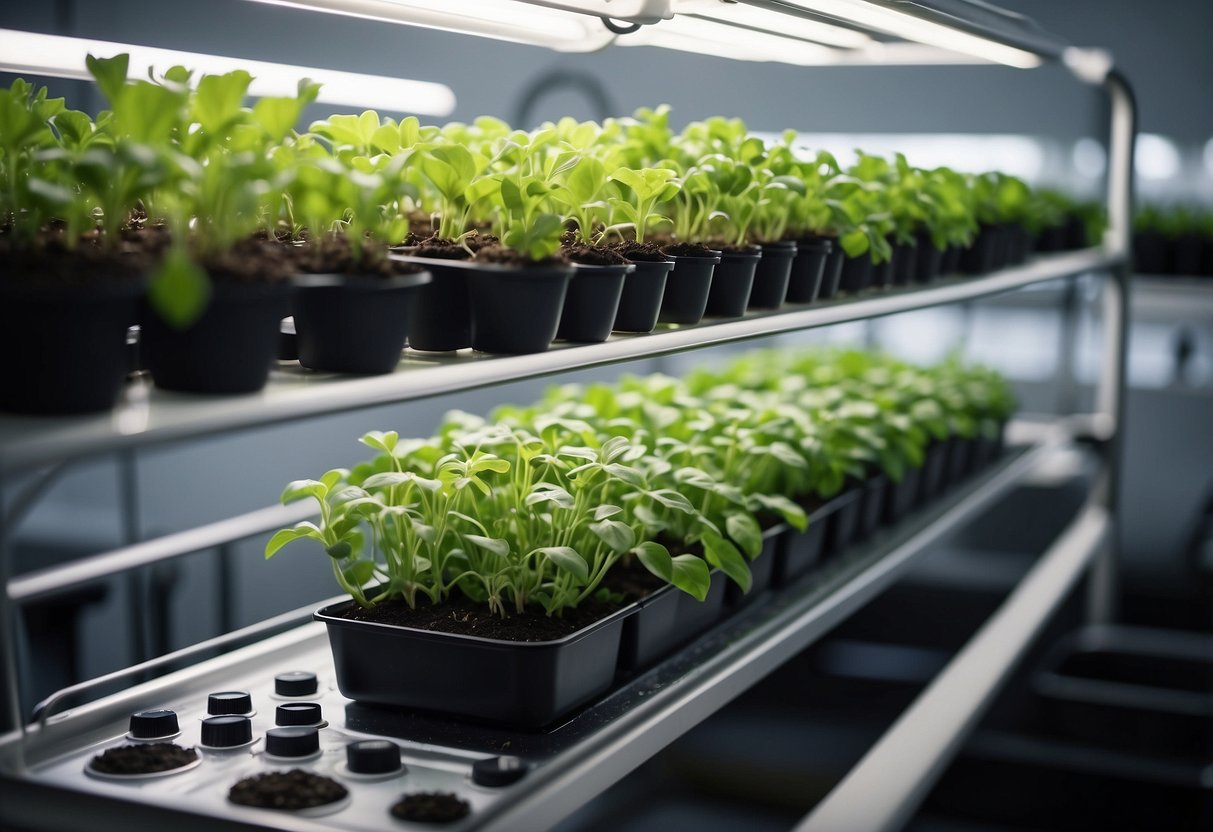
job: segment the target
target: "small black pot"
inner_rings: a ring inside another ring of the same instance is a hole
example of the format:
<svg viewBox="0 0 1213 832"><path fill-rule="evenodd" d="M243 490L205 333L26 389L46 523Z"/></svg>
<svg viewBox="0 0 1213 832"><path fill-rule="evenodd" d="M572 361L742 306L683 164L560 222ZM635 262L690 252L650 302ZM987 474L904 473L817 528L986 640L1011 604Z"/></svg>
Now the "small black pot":
<svg viewBox="0 0 1213 832"><path fill-rule="evenodd" d="M929 233L920 232L917 237L917 245L915 249L915 263L913 275L914 282L925 284L935 280L940 274L945 251L936 247Z"/></svg>
<svg viewBox="0 0 1213 832"><path fill-rule="evenodd" d="M1066 245L1066 232L1064 224L1057 224L1041 229L1035 240L1034 250L1044 253L1050 253L1064 250Z"/></svg>
<svg viewBox="0 0 1213 832"><path fill-rule="evenodd" d="M907 468L900 482L888 481L886 489L886 496L884 508L884 522L891 524L898 522L907 515L917 502L922 478L922 468Z"/></svg>
<svg viewBox="0 0 1213 832"><path fill-rule="evenodd" d="M815 302L820 295L826 264L833 245L827 238L810 239L797 242L797 253L791 265L785 302L807 304Z"/></svg>
<svg viewBox="0 0 1213 832"><path fill-rule="evenodd" d="M346 619L333 614L353 603L345 601L318 610L313 617L326 623L338 687L343 696L356 701L430 711L530 728L541 727L608 690L614 678L625 619L637 611L632 604L564 638L543 642L515 642Z"/></svg>
<svg viewBox="0 0 1213 832"><path fill-rule="evenodd" d="M671 259L663 262L647 261L636 261L634 270L626 275L613 328L617 331L628 332L651 332L655 327L665 291L668 274L675 264Z"/></svg>
<svg viewBox="0 0 1213 832"><path fill-rule="evenodd" d="M842 273L845 261L845 254L839 245L835 242L827 257L823 270L822 284L818 296L818 300L829 300L836 296L840 290Z"/></svg>
<svg viewBox="0 0 1213 832"><path fill-rule="evenodd" d="M1095 244L1088 239L1088 234L1085 220L1077 214L1068 214L1064 225L1065 233L1065 249L1070 250L1077 250Z"/></svg>
<svg viewBox="0 0 1213 832"><path fill-rule="evenodd" d="M892 285L892 276L893 264L891 260L885 260L877 264L873 263L869 287L877 289L885 289Z"/></svg>
<svg viewBox="0 0 1213 832"><path fill-rule="evenodd" d="M212 283L210 303L197 321L186 329L178 330L165 323L156 311L145 304L142 314L141 336L144 356L155 385L164 389L199 393L234 394L254 392L264 387L277 355L281 319L287 314L292 286L287 281L238 283L225 281Z"/></svg>
<svg viewBox="0 0 1213 832"><path fill-rule="evenodd" d="M756 270L763 255L759 250L752 253L734 252L727 251L722 253L720 261L716 266L712 278L704 315L720 317L738 317L745 314L755 279Z"/></svg>
<svg viewBox="0 0 1213 832"><path fill-rule="evenodd" d="M643 668L672 653L676 649L700 635L723 617L728 582L725 574L715 569L711 574L708 592L703 603L673 586L666 586L637 602L637 612L625 619L621 642L619 661L619 671L630 673Z"/></svg>
<svg viewBox="0 0 1213 832"><path fill-rule="evenodd" d="M841 278L838 289L842 292L853 295L862 292L870 286L873 266L870 252L866 252L858 257L845 257L842 268Z"/></svg>
<svg viewBox="0 0 1213 832"><path fill-rule="evenodd" d="M862 499L862 493L859 485L852 485L830 501L836 503L836 509L830 517L830 521L827 527L822 557L827 559L840 555L855 539Z"/></svg>
<svg viewBox="0 0 1213 832"><path fill-rule="evenodd" d="M1169 271L1168 258L1169 247L1167 239L1162 233L1155 231L1138 231L1133 238L1133 258L1135 271L1140 274L1148 274L1155 275L1164 274Z"/></svg>
<svg viewBox="0 0 1213 832"><path fill-rule="evenodd" d="M959 265L960 271L966 274L973 275L988 274L996 269L1001 242L1000 237L1000 229L993 225L983 225L970 246L962 252Z"/></svg>
<svg viewBox="0 0 1213 832"><path fill-rule="evenodd" d="M893 247L892 270L892 285L905 286L915 282L918 261L917 252L917 245L906 243L900 243Z"/></svg>
<svg viewBox="0 0 1213 832"><path fill-rule="evenodd" d="M1017 265L1025 262L1031 248L1031 237L1028 231L1022 224L1011 224L1004 229L1006 255L1005 260L1007 265Z"/></svg>
<svg viewBox="0 0 1213 832"><path fill-rule="evenodd" d="M956 485L965 479L972 472L976 443L975 439L954 435L947 440L947 448L945 468L945 479L949 487Z"/></svg>
<svg viewBox="0 0 1213 832"><path fill-rule="evenodd" d="M718 253L712 256L697 257L691 256L673 256L674 266L668 275L659 315L659 322L680 324L698 324L704 315L716 265L722 261Z"/></svg>
<svg viewBox="0 0 1213 832"><path fill-rule="evenodd" d="M835 514L845 506L855 502L857 492L842 492L817 506L808 515L808 523L803 533L790 528L783 537L783 544L778 550L771 584L779 588L807 573L818 564L824 555L828 528L834 521Z"/></svg>
<svg viewBox="0 0 1213 832"><path fill-rule="evenodd" d="M432 280L428 271L385 278L361 275L298 275L295 280L296 289L291 302L296 332L299 361L302 366L316 370L356 374L385 374L393 371L397 365L406 340L411 308L418 289Z"/></svg>
<svg viewBox="0 0 1213 832"><path fill-rule="evenodd" d="M863 484L859 518L855 538L856 542L867 540L879 527L886 510L889 481L887 477L882 474L873 474Z"/></svg>
<svg viewBox="0 0 1213 832"><path fill-rule="evenodd" d="M636 269L631 264L609 265L587 265L575 264L572 279L569 284L560 318L557 337L569 341L589 343L604 342L609 336L617 316L626 276Z"/></svg>
<svg viewBox="0 0 1213 832"><path fill-rule="evenodd" d="M763 546L758 556L749 562L751 573L751 586L749 592L743 593L735 583L729 581L726 603L734 608L743 606L753 601L772 586L774 573L777 566L778 553L783 546L786 535L792 530L783 523L763 531Z"/></svg>
<svg viewBox="0 0 1213 832"><path fill-rule="evenodd" d="M949 276L956 275L960 270L960 262L962 255L963 249L956 245L949 245L947 249L943 252L940 267L940 275L945 276Z"/></svg>
<svg viewBox="0 0 1213 832"><path fill-rule="evenodd" d="M422 266L432 274L432 281L418 288L410 308L408 324L408 346L416 350L444 352L468 348L471 344L471 316L467 262L433 258L395 257Z"/></svg>
<svg viewBox="0 0 1213 832"><path fill-rule="evenodd" d="M793 242L781 242L762 245L762 258L757 267L753 287L749 299L748 309L777 309L783 305L787 296L793 262L797 257L797 244Z"/></svg>
<svg viewBox="0 0 1213 832"><path fill-rule="evenodd" d="M49 281L0 280L0 349L9 357L0 388L0 412L39 414L65 414L101 411L111 408L121 394L130 361L127 334L136 317L139 298L145 287L144 281L134 278L120 281L101 280L73 285L57 285Z"/></svg>
<svg viewBox="0 0 1213 832"><path fill-rule="evenodd" d="M565 298L573 270L572 266L559 265L513 268L487 264L468 264L467 273L472 315L472 348L491 353L523 354L547 351L556 335Z"/></svg>
<svg viewBox="0 0 1213 832"><path fill-rule="evenodd" d="M918 499L920 505L928 503L943 492L945 485L947 454L947 443L942 441L933 441L927 449L925 455Z"/></svg>
<svg viewBox="0 0 1213 832"><path fill-rule="evenodd" d="M1199 276L1203 271L1204 235L1194 232L1188 232L1180 235L1172 241L1172 270L1176 275L1191 276Z"/></svg>

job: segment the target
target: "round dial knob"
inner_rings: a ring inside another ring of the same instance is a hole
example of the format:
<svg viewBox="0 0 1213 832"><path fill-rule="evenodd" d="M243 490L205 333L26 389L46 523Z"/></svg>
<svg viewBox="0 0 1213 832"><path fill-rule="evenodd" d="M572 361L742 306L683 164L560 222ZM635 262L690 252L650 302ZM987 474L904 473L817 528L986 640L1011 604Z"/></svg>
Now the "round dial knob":
<svg viewBox="0 0 1213 832"><path fill-rule="evenodd" d="M130 735L136 739L154 739L172 736L180 732L177 715L174 710L162 709L153 709L137 712L131 715L129 723Z"/></svg>
<svg viewBox="0 0 1213 832"><path fill-rule="evenodd" d="M319 751L319 732L316 728L293 727L281 727L268 730L266 734L266 753L277 757L294 758L311 756Z"/></svg>
<svg viewBox="0 0 1213 832"><path fill-rule="evenodd" d="M293 671L276 675L274 681L275 693L280 696L311 696L316 694L318 690L318 681L315 673L304 671Z"/></svg>
<svg viewBox="0 0 1213 832"><path fill-rule="evenodd" d="M348 770L357 774L386 774L403 770L399 747L393 742L386 740L365 740L348 744L346 749Z"/></svg>
<svg viewBox="0 0 1213 832"><path fill-rule="evenodd" d="M217 716L203 719L201 725L201 741L203 745L214 748L227 748L241 746L252 740L252 733L251 720L244 716Z"/></svg>
<svg viewBox="0 0 1213 832"><path fill-rule="evenodd" d="M238 715L249 714L253 711L251 697L247 691L222 691L209 694L208 699L208 713L212 715Z"/></svg>
<svg viewBox="0 0 1213 832"><path fill-rule="evenodd" d="M276 726L304 726L315 725L323 720L321 704L313 702L299 702L297 703L287 703L277 706L275 717Z"/></svg>
<svg viewBox="0 0 1213 832"><path fill-rule="evenodd" d="M500 756L491 758L478 760L473 763L472 776L473 782L481 786L494 787L500 787L512 784L522 778L527 772L526 764L519 757L509 756Z"/></svg>

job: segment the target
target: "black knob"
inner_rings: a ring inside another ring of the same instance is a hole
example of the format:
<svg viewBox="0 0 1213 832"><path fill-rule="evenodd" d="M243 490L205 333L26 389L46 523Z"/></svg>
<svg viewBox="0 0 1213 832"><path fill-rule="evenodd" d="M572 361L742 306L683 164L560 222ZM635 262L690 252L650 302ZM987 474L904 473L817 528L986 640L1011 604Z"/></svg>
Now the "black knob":
<svg viewBox="0 0 1213 832"><path fill-rule="evenodd" d="M278 757L292 758L307 757L319 752L319 732L316 728L293 727L280 727L267 730L266 736L266 753Z"/></svg>
<svg viewBox="0 0 1213 832"><path fill-rule="evenodd" d="M318 683L316 674L306 671L293 671L276 675L274 681L275 693L280 696L311 696L316 694L318 690Z"/></svg>
<svg viewBox="0 0 1213 832"><path fill-rule="evenodd" d="M480 786L495 787L500 787L509 785L521 779L527 772L527 766L520 758L512 756L500 756L491 758L478 760L473 763L472 774L472 781Z"/></svg>
<svg viewBox="0 0 1213 832"><path fill-rule="evenodd" d="M304 726L315 725L323 720L321 707L320 703L310 702L280 704L276 709L275 720L277 726Z"/></svg>
<svg viewBox="0 0 1213 832"><path fill-rule="evenodd" d="M208 714L213 715L240 715L252 713L253 708L250 694L246 691L224 691L213 693L208 696Z"/></svg>
<svg viewBox="0 0 1213 832"><path fill-rule="evenodd" d="M180 731L177 715L173 710L163 709L152 709L131 714L129 725L130 735L136 739L154 739L168 737L176 734Z"/></svg>
<svg viewBox="0 0 1213 832"><path fill-rule="evenodd" d="M214 748L227 748L241 746L252 741L252 733L251 720L245 716L217 716L203 719L201 725L201 743L206 746Z"/></svg>
<svg viewBox="0 0 1213 832"><path fill-rule="evenodd" d="M403 770L399 747L393 742L386 740L365 740L348 744L346 749L347 757L347 766L350 772L358 774L385 774Z"/></svg>

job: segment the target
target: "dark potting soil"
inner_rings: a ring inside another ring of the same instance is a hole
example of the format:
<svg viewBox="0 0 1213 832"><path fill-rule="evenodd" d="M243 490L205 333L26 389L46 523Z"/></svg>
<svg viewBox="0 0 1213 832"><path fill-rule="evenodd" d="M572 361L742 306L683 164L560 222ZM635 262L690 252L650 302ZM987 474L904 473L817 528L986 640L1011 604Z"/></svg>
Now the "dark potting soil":
<svg viewBox="0 0 1213 832"><path fill-rule="evenodd" d="M285 772L269 772L240 780L229 790L229 799L234 803L247 806L285 810L298 810L322 806L343 799L349 792L335 780L298 769Z"/></svg>
<svg viewBox="0 0 1213 832"><path fill-rule="evenodd" d="M474 252L478 252L480 249L499 245L500 241L498 237L486 231L477 231L465 238L464 244Z"/></svg>
<svg viewBox="0 0 1213 832"><path fill-rule="evenodd" d="M562 614L549 616L538 606L517 613L507 606L507 617L492 615L486 603L455 596L438 605L431 605L422 597L415 608L410 608L403 600L395 599L382 602L370 609L365 609L352 602L334 611L334 615L348 620L372 622L415 629L473 636L506 641L533 642L558 640L607 616L621 608L625 604L588 599L575 608L564 610Z"/></svg>
<svg viewBox="0 0 1213 832"><path fill-rule="evenodd" d="M639 243L634 240L625 240L611 245L612 248L628 260L635 262L665 262L668 258L663 252L661 247L658 243L651 241L643 243Z"/></svg>
<svg viewBox="0 0 1213 832"><path fill-rule="evenodd" d="M55 241L30 248L14 248L0 237L0 279L15 284L28 281L43 285L50 283L72 286L92 285L99 281L124 281L142 278L154 264L154 257L142 250L130 251L105 249L96 244L83 241L74 248L70 249Z"/></svg>
<svg viewBox="0 0 1213 832"><path fill-rule="evenodd" d="M490 263L518 268L539 268L565 265L569 262L563 251L558 251L550 257L539 260L533 260L514 250L498 243L483 245L476 249L475 262Z"/></svg>
<svg viewBox="0 0 1213 832"><path fill-rule="evenodd" d="M716 256L716 250L712 249L705 245L699 243L685 242L667 244L663 249L664 253L671 256L706 257Z"/></svg>
<svg viewBox="0 0 1213 832"><path fill-rule="evenodd" d="M627 259L621 254L611 248L580 243L564 246L564 253L572 262L587 265L597 265L601 266L616 265L623 265L627 263Z"/></svg>
<svg viewBox="0 0 1213 832"><path fill-rule="evenodd" d="M604 578L601 585L612 593L622 597L625 602L631 602L646 597L666 585L664 581L651 573L633 556L626 556L614 564Z"/></svg>
<svg viewBox="0 0 1213 832"><path fill-rule="evenodd" d="M415 249L410 252L413 256L437 259L460 260L470 259L469 251L459 244L453 241L435 237L429 237L419 243Z"/></svg>
<svg viewBox="0 0 1213 832"><path fill-rule="evenodd" d="M364 242L360 258L356 257L348 239L344 234L327 234L287 249L294 262L297 271L309 274L354 274L385 278L422 271L421 266L390 260L387 255L387 249L381 245L368 240Z"/></svg>
<svg viewBox="0 0 1213 832"><path fill-rule="evenodd" d="M240 283L278 282L288 279L295 270L293 259L283 255L283 247L280 243L250 237L236 243L230 250L201 258L201 265L213 280Z"/></svg>
<svg viewBox="0 0 1213 832"><path fill-rule="evenodd" d="M466 817L471 811L470 804L453 793L439 792L416 792L405 795L391 807L390 812L396 818L407 821L426 823L450 823Z"/></svg>
<svg viewBox="0 0 1213 832"><path fill-rule="evenodd" d="M184 748L172 743L156 743L152 744L133 744L109 749L92 759L91 766L95 771L108 774L125 775L144 774L172 770L189 764L197 760L197 752L191 748Z"/></svg>

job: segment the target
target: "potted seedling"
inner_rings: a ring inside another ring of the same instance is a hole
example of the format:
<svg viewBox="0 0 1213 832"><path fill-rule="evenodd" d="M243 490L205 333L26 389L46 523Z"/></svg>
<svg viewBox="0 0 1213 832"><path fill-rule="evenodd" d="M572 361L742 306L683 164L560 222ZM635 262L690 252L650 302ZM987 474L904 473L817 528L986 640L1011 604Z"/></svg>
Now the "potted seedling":
<svg viewBox="0 0 1213 832"><path fill-rule="evenodd" d="M798 254L798 247L796 241L787 239L787 230L791 221L795 204L804 202L807 196L807 184L799 177L800 168L787 143L773 146L766 154L762 193L752 225L752 235L762 249L762 257L758 264L748 306L751 309L779 309L787 298L793 264ZM824 257L819 261L824 265Z"/></svg>

